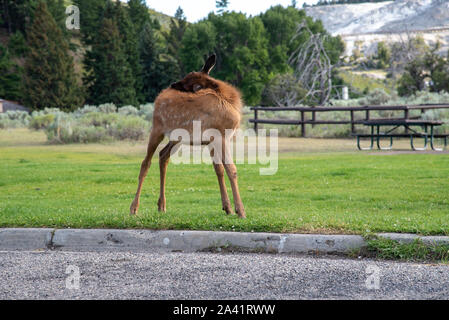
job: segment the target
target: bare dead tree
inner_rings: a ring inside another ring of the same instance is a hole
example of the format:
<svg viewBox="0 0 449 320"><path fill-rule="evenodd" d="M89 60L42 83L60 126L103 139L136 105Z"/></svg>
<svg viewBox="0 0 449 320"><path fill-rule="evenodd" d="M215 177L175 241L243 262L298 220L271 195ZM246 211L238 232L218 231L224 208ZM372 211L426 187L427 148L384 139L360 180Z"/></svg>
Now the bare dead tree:
<svg viewBox="0 0 449 320"><path fill-rule="evenodd" d="M408 28L406 27L403 33L399 33L399 40L395 42L391 45L391 59L389 71L393 74L399 74L403 72L405 67L419 56L425 55L425 50L427 46L422 38L418 36L412 34Z"/></svg>
<svg viewBox="0 0 449 320"><path fill-rule="evenodd" d="M269 103L280 107L287 106L293 106L298 105L305 95L305 91L294 75L290 74L282 74L274 77L268 84L264 92L264 98L268 99Z"/></svg>
<svg viewBox="0 0 449 320"><path fill-rule="evenodd" d="M294 40L305 32L308 34L308 40L298 47L291 55L288 62L292 67L294 71L294 75L298 83L305 89L306 93L296 104L299 104L306 100L318 105L323 105L329 100L332 89L332 74L333 66L324 46L327 35L319 33L314 34L305 23L298 25L296 33L292 40Z"/></svg>

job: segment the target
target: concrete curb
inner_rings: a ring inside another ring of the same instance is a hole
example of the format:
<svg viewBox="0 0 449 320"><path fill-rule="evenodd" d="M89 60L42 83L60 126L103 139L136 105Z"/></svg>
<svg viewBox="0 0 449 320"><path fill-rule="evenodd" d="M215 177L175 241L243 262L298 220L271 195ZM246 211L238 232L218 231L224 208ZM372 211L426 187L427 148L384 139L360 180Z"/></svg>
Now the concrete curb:
<svg viewBox="0 0 449 320"><path fill-rule="evenodd" d="M295 234L249 233L202 231L167 231L133 230L53 229L0 229L0 250L38 250L47 249L73 251L139 251L158 250L172 252L220 251L232 249L251 252L286 253L349 253L367 246L363 237L355 235L329 235ZM378 234L382 237L406 243L419 239L426 243L433 244L449 244L449 237L438 236L422 237L412 234Z"/></svg>

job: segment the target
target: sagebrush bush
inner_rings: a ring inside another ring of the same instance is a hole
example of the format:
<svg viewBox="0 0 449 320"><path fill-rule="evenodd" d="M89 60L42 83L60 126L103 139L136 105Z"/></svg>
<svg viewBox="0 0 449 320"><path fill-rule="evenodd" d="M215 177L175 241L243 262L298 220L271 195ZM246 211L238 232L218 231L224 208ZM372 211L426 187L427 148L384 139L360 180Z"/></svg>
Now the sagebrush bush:
<svg viewBox="0 0 449 320"><path fill-rule="evenodd" d="M29 124L29 128L32 129L39 130L43 129L47 129L50 125L55 119L55 114L43 114L41 115L37 115L33 117L32 118Z"/></svg>
<svg viewBox="0 0 449 320"><path fill-rule="evenodd" d="M27 112L23 111L8 111L4 113L0 113L0 129L6 129L19 128L28 126L29 122L31 118L29 114Z"/></svg>
<svg viewBox="0 0 449 320"><path fill-rule="evenodd" d="M133 106L124 106L118 109L118 113L124 115L128 115L137 116L139 114L139 110Z"/></svg>
<svg viewBox="0 0 449 320"><path fill-rule="evenodd" d="M87 126L101 127L108 128L113 124L117 122L120 117L120 115L116 113L90 112L79 118L79 121L82 125Z"/></svg>
<svg viewBox="0 0 449 320"><path fill-rule="evenodd" d="M145 138L149 131L150 123L147 119L152 116L153 108L153 104L144 105L139 109L129 106L118 109L112 104L105 104L98 107L86 105L72 113L57 112L51 113L47 109L43 112L36 113L34 117L36 125L40 129L45 129L48 141L55 143L91 143L108 142L118 140L140 140ZM39 125L50 117L53 121L45 121L45 125Z"/></svg>
<svg viewBox="0 0 449 320"><path fill-rule="evenodd" d="M114 140L107 133L106 129L102 127L92 127L80 126L76 126L73 130L73 132L70 138L73 141L68 142L84 143L88 143L105 142Z"/></svg>
<svg viewBox="0 0 449 320"><path fill-rule="evenodd" d="M386 104L389 102L388 101L392 100L392 96L385 91L384 89L380 88L375 88L367 95L363 98L362 98L360 102L364 101L363 102L362 104L367 105L379 105Z"/></svg>
<svg viewBox="0 0 449 320"><path fill-rule="evenodd" d="M154 110L154 104L150 103L143 105L140 106L139 111L139 116L140 116L147 121L152 121L153 114Z"/></svg>
<svg viewBox="0 0 449 320"><path fill-rule="evenodd" d="M117 112L117 107L112 103L106 103L108 104L103 104L98 106L99 111L105 113L113 113Z"/></svg>
<svg viewBox="0 0 449 320"><path fill-rule="evenodd" d="M148 123L140 117L132 116L125 117L119 118L119 120L110 127L108 131L111 136L118 140L141 140L147 135L148 129Z"/></svg>
<svg viewBox="0 0 449 320"><path fill-rule="evenodd" d="M86 105L82 107L84 108L80 108L76 110L73 112L75 116L82 116L84 114L94 112L100 112L97 106Z"/></svg>

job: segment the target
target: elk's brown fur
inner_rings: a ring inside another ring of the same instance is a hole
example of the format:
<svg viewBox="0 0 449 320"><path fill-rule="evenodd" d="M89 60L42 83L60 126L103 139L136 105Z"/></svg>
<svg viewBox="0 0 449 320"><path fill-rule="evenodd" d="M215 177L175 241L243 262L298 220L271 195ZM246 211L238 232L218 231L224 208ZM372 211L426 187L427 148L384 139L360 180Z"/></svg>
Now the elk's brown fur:
<svg viewBox="0 0 449 320"><path fill-rule="evenodd" d="M231 184L236 212L241 218L245 218L245 211L239 192L236 167L230 158L225 158L230 152L230 142L225 130L236 130L239 126L241 118L241 109L242 105L241 96L238 90L229 84L213 78L208 75L215 64L215 54L207 60L201 72L190 73L182 80L171 85L171 87L162 91L155 101L155 108L153 116L153 127L151 133L146 156L141 166L138 188L135 198L130 208L131 214L137 214L143 182L150 167L152 158L156 149L166 135L170 137L172 130L183 129L190 133L192 138L194 121L201 121L201 130L214 129L220 132L222 149L220 162L214 161L214 168L217 175L221 194L223 210L228 214L232 213L231 207L224 179L224 171L228 176ZM177 139L168 143L159 154L160 174L160 195L158 203L159 211L166 211L165 186L166 171L171 152L181 144ZM210 144L211 140L200 142L203 144ZM212 157L216 156L211 152Z"/></svg>

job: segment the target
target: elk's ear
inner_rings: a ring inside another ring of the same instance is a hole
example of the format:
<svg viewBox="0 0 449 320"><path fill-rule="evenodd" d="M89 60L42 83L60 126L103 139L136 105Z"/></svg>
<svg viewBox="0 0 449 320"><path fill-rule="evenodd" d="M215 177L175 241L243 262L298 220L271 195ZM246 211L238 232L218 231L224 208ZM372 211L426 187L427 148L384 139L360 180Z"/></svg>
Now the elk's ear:
<svg viewBox="0 0 449 320"><path fill-rule="evenodd" d="M201 71L202 72L206 74L209 74L213 67L215 66L216 62L216 56L217 55L213 54L207 60Z"/></svg>
<svg viewBox="0 0 449 320"><path fill-rule="evenodd" d="M184 87L181 82L175 82L177 83L172 83L170 86L170 88L181 91L185 91Z"/></svg>

